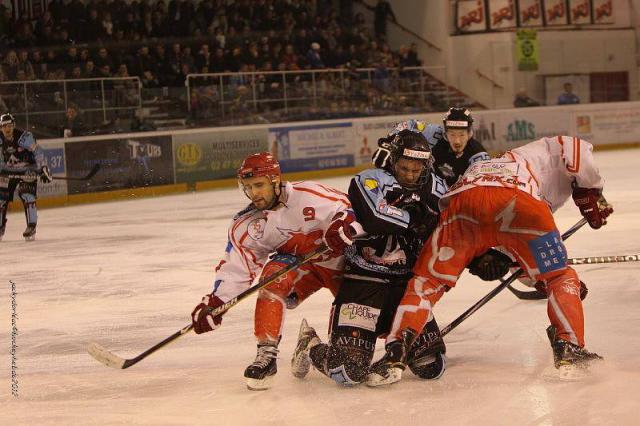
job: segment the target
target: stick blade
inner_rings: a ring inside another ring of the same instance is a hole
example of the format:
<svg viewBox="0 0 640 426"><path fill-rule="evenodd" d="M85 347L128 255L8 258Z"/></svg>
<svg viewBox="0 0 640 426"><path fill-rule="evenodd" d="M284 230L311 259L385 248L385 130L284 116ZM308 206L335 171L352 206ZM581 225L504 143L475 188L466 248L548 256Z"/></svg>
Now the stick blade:
<svg viewBox="0 0 640 426"><path fill-rule="evenodd" d="M99 362L107 366L117 369L122 369L126 368L126 360L118 356L107 350L107 349L96 343L91 343L88 348L88 353L95 359Z"/></svg>
<svg viewBox="0 0 640 426"><path fill-rule="evenodd" d="M85 178L86 180L90 179L94 176L95 176L101 167L99 163L96 163Z"/></svg>

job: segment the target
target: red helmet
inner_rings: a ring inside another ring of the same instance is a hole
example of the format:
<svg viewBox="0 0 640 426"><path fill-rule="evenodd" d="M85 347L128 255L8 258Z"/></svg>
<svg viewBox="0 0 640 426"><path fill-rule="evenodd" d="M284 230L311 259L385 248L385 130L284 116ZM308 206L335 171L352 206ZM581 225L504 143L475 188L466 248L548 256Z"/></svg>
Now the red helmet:
<svg viewBox="0 0 640 426"><path fill-rule="evenodd" d="M263 176L267 176L271 178L276 177L280 177L281 173L280 166L278 162L270 152L262 152L260 153L252 154L245 158L237 172L237 177L240 179Z"/></svg>

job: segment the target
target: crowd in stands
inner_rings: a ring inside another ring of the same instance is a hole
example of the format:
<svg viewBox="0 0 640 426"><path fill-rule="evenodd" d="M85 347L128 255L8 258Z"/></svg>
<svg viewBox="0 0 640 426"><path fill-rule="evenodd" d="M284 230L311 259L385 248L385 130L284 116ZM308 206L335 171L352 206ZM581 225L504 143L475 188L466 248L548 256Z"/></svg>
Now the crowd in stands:
<svg viewBox="0 0 640 426"><path fill-rule="evenodd" d="M353 0L203 0L198 2L187 0L52 0L45 11L34 21L14 16L13 11L0 5L0 81L52 80L138 76L143 89L172 87L184 89L186 76L193 73L288 71L333 68L351 69L373 67L384 76L388 68L420 66L416 45L403 46L396 52L392 51L378 28L375 33L361 13L354 13ZM194 93L191 102L196 104L207 94L206 89ZM134 87L126 87L133 103ZM4 91L4 102L9 103L11 96ZM242 98L242 85L234 96ZM384 92L383 84L376 88Z"/></svg>
<svg viewBox="0 0 640 426"><path fill-rule="evenodd" d="M300 0L204 0L198 3L186 0L132 1L128 3L123 0L52 0L41 17L34 22L23 18L14 21L11 9L5 8L0 15L0 45L3 80L65 79L133 75L140 77L147 86L183 86L186 73L193 73L313 69L343 67L349 64L355 67L373 67L382 62L389 66L420 66L416 46L404 47L394 54L384 39L375 39L362 14L353 15L350 6L336 12L329 0L304 1Z"/></svg>

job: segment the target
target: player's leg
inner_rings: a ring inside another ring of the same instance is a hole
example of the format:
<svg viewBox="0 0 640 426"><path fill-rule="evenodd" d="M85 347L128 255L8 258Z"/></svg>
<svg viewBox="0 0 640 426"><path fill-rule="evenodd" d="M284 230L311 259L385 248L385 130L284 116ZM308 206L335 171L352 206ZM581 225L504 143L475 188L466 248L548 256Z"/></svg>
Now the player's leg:
<svg viewBox="0 0 640 426"><path fill-rule="evenodd" d="M5 177L0 176L0 240L5 232L7 219L7 215L9 204L12 201L14 192L19 180L13 179L9 179Z"/></svg>
<svg viewBox="0 0 640 426"><path fill-rule="evenodd" d="M408 353L406 362L413 374L423 379L431 380L440 378L444 372L446 367L446 360L445 356L446 350L446 346L442 338L439 327L432 313L421 333L414 341Z"/></svg>
<svg viewBox="0 0 640 426"><path fill-rule="evenodd" d="M520 265L537 281L544 283L542 288L546 291L548 298L547 312L553 329L551 338L556 366L579 358L592 359L598 356L584 351L584 318L581 297L581 284L575 270L567 266L567 252L549 209L544 203L524 194L516 199L514 206L509 206L508 215L515 213L514 220L507 224L503 221L498 232L498 241L513 254Z"/></svg>
<svg viewBox="0 0 640 426"><path fill-rule="evenodd" d="M491 217L490 212L499 206L488 195L485 188L475 188L452 196L448 208L442 213L438 226L425 244L414 269L414 276L409 282L403 298L397 310L387 342L385 355L372 366L367 385L374 386L390 384L400 380L412 345L432 314L432 307L448 289L454 286L459 276L473 258L483 253L495 244L495 239L490 233Z"/></svg>
<svg viewBox="0 0 640 426"><path fill-rule="evenodd" d="M294 309L310 296L322 288L327 288L335 298L342 281L342 268L339 270L319 266L313 263L309 263L298 268L301 271L299 279L297 279L293 288L287 296L285 301L287 309Z"/></svg>
<svg viewBox="0 0 640 426"><path fill-rule="evenodd" d="M313 329L307 331L307 335L299 339L299 348L306 338L310 338L306 347L301 347L299 352L307 351L311 361L317 369L341 385L350 386L358 384L366 378L375 347L375 343L377 336L376 329L387 290L386 286L378 282L367 282L345 278L334 301L331 317L329 345L321 343Z"/></svg>
<svg viewBox="0 0 640 426"><path fill-rule="evenodd" d="M278 344L280 340L286 305L285 299L295 284L301 272L299 269L290 271L259 291L254 316L255 327L254 331L258 342L256 360L246 368L244 375L247 380L247 386L253 390L261 390L270 388L270 380L277 372L277 365L276 360L278 353ZM292 255L278 254L267 263L263 269L261 277L265 277L277 272L293 263L297 262L297 258Z"/></svg>
<svg viewBox="0 0 640 426"><path fill-rule="evenodd" d="M18 189L18 194L22 201L25 213L26 223L27 227L23 233L23 237L28 241L35 239L37 220L36 195L37 187L37 182L20 182Z"/></svg>

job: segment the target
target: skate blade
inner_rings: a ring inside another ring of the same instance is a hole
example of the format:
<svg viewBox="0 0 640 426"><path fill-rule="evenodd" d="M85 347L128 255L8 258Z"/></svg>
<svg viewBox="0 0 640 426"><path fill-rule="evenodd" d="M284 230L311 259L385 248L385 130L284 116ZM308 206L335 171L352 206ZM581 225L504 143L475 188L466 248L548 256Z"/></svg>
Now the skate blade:
<svg viewBox="0 0 640 426"><path fill-rule="evenodd" d="M301 379L305 377L310 372L311 362L309 356L304 352L295 357L292 360L291 370L294 377Z"/></svg>
<svg viewBox="0 0 640 426"><path fill-rule="evenodd" d="M31 235L33 236L24 237L25 241L35 241L35 235Z"/></svg>
<svg viewBox="0 0 640 426"><path fill-rule="evenodd" d="M542 375L545 380L553 382L575 382L584 380L591 377L591 371L585 366L567 365L563 365L558 368L552 366L548 367L544 370Z"/></svg>
<svg viewBox="0 0 640 426"><path fill-rule="evenodd" d="M366 385L370 387L375 387L393 384L401 380L403 370L394 366L393 368L389 369L388 372L389 373L387 377L383 377L382 375L375 373L368 373L366 381Z"/></svg>
<svg viewBox="0 0 640 426"><path fill-rule="evenodd" d="M263 378L265 379L260 379L246 378L246 384L248 389L252 391L261 391L266 390L270 388L272 383L273 375Z"/></svg>

